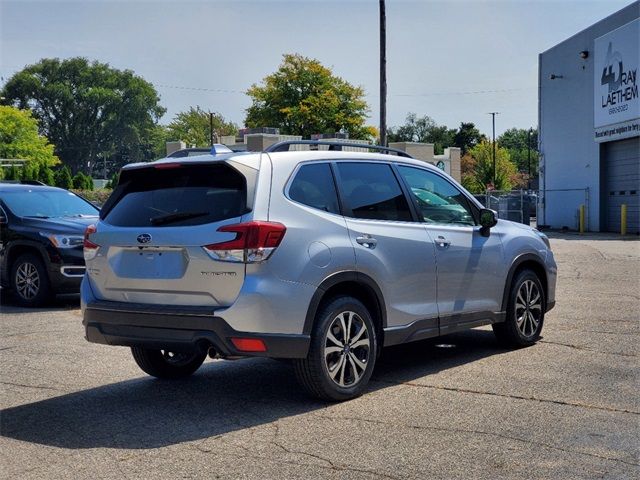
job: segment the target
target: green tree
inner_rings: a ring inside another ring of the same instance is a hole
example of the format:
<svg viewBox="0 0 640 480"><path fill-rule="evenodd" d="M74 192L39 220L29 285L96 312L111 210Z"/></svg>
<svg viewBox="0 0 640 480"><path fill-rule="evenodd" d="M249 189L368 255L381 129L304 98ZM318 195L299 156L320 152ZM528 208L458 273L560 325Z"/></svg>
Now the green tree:
<svg viewBox="0 0 640 480"><path fill-rule="evenodd" d="M93 181L91 177L82 173L83 172L79 172L72 178L73 188L79 190L93 190Z"/></svg>
<svg viewBox="0 0 640 480"><path fill-rule="evenodd" d="M74 58L62 60L57 59L43 59L13 75L6 84L1 93L10 104L22 108L30 108L40 123L40 133L47 136L55 145L55 151L59 158L75 172L81 171L90 172L97 160L105 155L115 164L152 159L151 137L158 119L166 110L159 105L159 97L153 85L128 70L117 70L104 63L92 62L84 58Z"/></svg>
<svg viewBox="0 0 640 480"><path fill-rule="evenodd" d="M537 175L539 155L538 150L538 134L537 129L526 129L510 128L498 137L497 141L500 146L508 150L512 161L516 164L518 171L528 173L530 167L532 176L533 177Z"/></svg>
<svg viewBox="0 0 640 480"><path fill-rule="evenodd" d="M5 174L5 179L8 180L19 180L21 177L21 173L20 171L15 164L12 164L11 166Z"/></svg>
<svg viewBox="0 0 640 480"><path fill-rule="evenodd" d="M47 185L54 186L55 184L55 176L54 171L50 168L45 166L41 166L37 179Z"/></svg>
<svg viewBox="0 0 640 480"><path fill-rule="evenodd" d="M472 148L476 145L487 139L485 135L481 134L473 122L464 123L466 122L461 122L460 126L454 136L454 145L460 148L463 156Z"/></svg>
<svg viewBox="0 0 640 480"><path fill-rule="evenodd" d="M254 84L246 91L252 100L252 105L246 110L247 114L245 122L248 127L278 127L282 134L302 135L304 138L317 133L332 133L344 131L349 133L350 139L369 138L372 132L365 124L369 109L364 97L364 91L362 87L352 85L343 79L333 74L332 70L322 65L319 61L296 54L285 54L283 61L276 72L264 78L260 85Z"/></svg>
<svg viewBox="0 0 640 480"><path fill-rule="evenodd" d="M22 110L9 106L0 106L0 158L9 159L20 159L27 160L23 173L33 180L48 180L50 169L60 162L54 153L54 146L50 144L46 138L38 134L38 123L29 110ZM13 166L6 179L17 179L21 176L16 173L17 169ZM43 174L39 173L42 168Z"/></svg>
<svg viewBox="0 0 640 480"><path fill-rule="evenodd" d="M491 142L483 141L471 149L469 153L461 163L463 186L473 193L479 193L484 192L489 185L493 183L493 146ZM496 190L510 190L518 183L518 173L515 165L510 159L508 149L497 146L496 151L496 181L494 186Z"/></svg>
<svg viewBox="0 0 640 480"><path fill-rule="evenodd" d="M119 181L119 172L117 172L113 174L110 180L106 185L105 188L108 189L114 189L117 185Z"/></svg>
<svg viewBox="0 0 640 480"><path fill-rule="evenodd" d="M411 142L430 143L434 144L434 150L435 154L442 154L446 147L454 146L456 131L443 125L439 125L430 117L426 115L419 117L414 113L410 112L407 116L404 124L396 128L392 128L388 130L388 142Z"/></svg>
<svg viewBox="0 0 640 480"><path fill-rule="evenodd" d="M73 182L70 169L65 165L57 171L55 175L55 185L60 188L69 189L73 188Z"/></svg>
<svg viewBox="0 0 640 480"><path fill-rule="evenodd" d="M166 136L169 141L176 141L183 140L188 146L207 147L211 145L210 138L210 112L202 110L198 105L194 108L192 107L187 111L178 113L166 128ZM227 122L221 114L217 113L213 113L213 129L215 137L219 137L225 135L235 135L238 130L237 126L231 122Z"/></svg>

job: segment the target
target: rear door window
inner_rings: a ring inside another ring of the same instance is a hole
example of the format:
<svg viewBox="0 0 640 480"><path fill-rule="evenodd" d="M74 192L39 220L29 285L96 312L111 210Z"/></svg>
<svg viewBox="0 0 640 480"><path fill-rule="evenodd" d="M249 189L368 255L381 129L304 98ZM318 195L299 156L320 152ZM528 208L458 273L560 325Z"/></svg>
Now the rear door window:
<svg viewBox="0 0 640 480"><path fill-rule="evenodd" d="M351 212L351 217L366 219L396 221L413 221L407 200L390 166L382 163L346 162L337 164L340 177L340 187L347 205Z"/></svg>
<svg viewBox="0 0 640 480"><path fill-rule="evenodd" d="M317 209L332 213L339 214L340 210L331 168L328 163L316 163L302 166L298 171L289 189L289 197L293 200Z"/></svg>
<svg viewBox="0 0 640 480"><path fill-rule="evenodd" d="M144 227L197 225L215 222L240 216L248 212L247 205L247 181L244 175L226 163L202 165L180 165L169 168L145 168L122 171L120 182L103 210L103 218L107 223L118 226L139 226Z"/></svg>

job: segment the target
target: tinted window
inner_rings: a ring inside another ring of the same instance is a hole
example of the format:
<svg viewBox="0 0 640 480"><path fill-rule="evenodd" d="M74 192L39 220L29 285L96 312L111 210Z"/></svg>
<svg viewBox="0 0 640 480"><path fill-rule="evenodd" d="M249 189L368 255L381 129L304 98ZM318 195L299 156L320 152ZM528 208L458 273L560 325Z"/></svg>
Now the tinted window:
<svg viewBox="0 0 640 480"><path fill-rule="evenodd" d="M346 202L356 218L398 221L412 221L408 204L390 166L385 164L363 163L338 163L338 168L340 173L341 189L344 193Z"/></svg>
<svg viewBox="0 0 640 480"><path fill-rule="evenodd" d="M113 225L122 226L166 226L195 225L209 223L239 216L247 212L246 202L247 190L245 177L226 163L210 165L184 165L174 168L147 168L123 171L118 186L103 211L105 221Z"/></svg>
<svg viewBox="0 0 640 480"><path fill-rule="evenodd" d="M455 186L439 175L422 169L403 166L397 168L408 184L413 194L419 211L425 222L432 223L474 225L474 218L466 198Z"/></svg>
<svg viewBox="0 0 640 480"><path fill-rule="evenodd" d="M3 200L8 208L17 216L22 217L66 217L89 216L98 216L98 211L94 206L70 192L61 190L42 190L35 188L32 190L27 190L2 193Z"/></svg>
<svg viewBox="0 0 640 480"><path fill-rule="evenodd" d="M289 196L293 200L321 210L333 213L339 213L339 206L333 178L329 164L325 163L321 163L302 166L296 175L289 189Z"/></svg>

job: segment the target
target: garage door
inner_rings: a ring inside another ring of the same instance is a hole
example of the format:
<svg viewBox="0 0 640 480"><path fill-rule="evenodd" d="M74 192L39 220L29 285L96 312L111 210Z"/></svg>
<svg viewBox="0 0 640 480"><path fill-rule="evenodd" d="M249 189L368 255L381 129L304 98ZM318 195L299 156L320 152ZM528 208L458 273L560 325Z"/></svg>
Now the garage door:
<svg viewBox="0 0 640 480"><path fill-rule="evenodd" d="M632 233L638 233L640 229L640 137L606 143L603 152L604 166L603 164L604 180L603 203L606 231L619 232L621 222L620 213L622 204L627 204L627 232Z"/></svg>

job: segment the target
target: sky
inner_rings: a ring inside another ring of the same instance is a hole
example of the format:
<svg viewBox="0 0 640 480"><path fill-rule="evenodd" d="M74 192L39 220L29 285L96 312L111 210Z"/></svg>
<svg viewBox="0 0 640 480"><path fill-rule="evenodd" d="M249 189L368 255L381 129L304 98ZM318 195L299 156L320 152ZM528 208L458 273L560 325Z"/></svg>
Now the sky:
<svg viewBox="0 0 640 480"><path fill-rule="evenodd" d="M284 53L297 53L317 59L350 83L364 87L370 108L369 125L379 125L379 73L378 0L313 1L309 0L271 1L153 1L149 0L19 1L0 0L0 87L16 72L44 57L68 58L78 56L105 62L118 69L130 69L155 85L167 112L160 122L167 123L179 112L194 106L217 112L241 126L251 99L243 93L248 87L276 70ZM409 112L432 117L436 122L454 128L462 122L474 122L483 133L491 134L491 112L496 110L496 134L512 127L527 128L537 125L537 82L538 54L631 3L630 0L490 1L478 0L418 1L387 0L387 76L388 80L387 125L400 126Z"/></svg>

